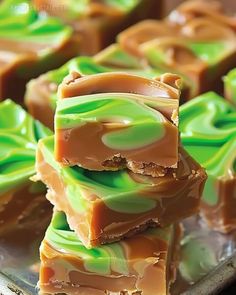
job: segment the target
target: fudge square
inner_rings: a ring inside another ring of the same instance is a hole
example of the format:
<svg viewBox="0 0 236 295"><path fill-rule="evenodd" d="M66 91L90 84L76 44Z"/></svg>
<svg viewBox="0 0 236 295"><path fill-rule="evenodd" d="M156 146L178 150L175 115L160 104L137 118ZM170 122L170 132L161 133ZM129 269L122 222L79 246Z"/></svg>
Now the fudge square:
<svg viewBox="0 0 236 295"><path fill-rule="evenodd" d="M129 236L145 229L146 227L159 225L163 226L171 224L196 213L199 211L200 199L206 177L205 171L180 147L178 168L169 168L165 176L156 178L134 173L127 169L115 171L94 171L86 170L78 166L70 167L61 165L54 159L54 137L49 137L40 141L38 146L36 166L38 178L47 185L48 189L47 197L57 210L65 212L69 225L76 232L83 244L87 247L91 247L118 240L126 236Z"/></svg>
<svg viewBox="0 0 236 295"><path fill-rule="evenodd" d="M145 20L134 25L125 30L118 35L117 40L118 45L128 53L137 57L144 63L146 63L153 67L166 72L176 73L182 77L187 91L181 95L184 100L188 100L195 97L200 94L213 89L222 93L222 76L226 74L232 67L235 67L236 51L235 18L228 16L224 12L219 3L212 1L186 1L170 14L168 18L161 21L155 20Z"/></svg>
<svg viewBox="0 0 236 295"><path fill-rule="evenodd" d="M22 103L26 83L31 79L45 72L61 65L71 58L77 55L79 51L78 40L73 36L73 32L71 28L62 24L59 20L37 13L32 6L32 2L25 0L6 0L0 2L0 99L11 98Z"/></svg>
<svg viewBox="0 0 236 295"><path fill-rule="evenodd" d="M134 172L155 176L164 176L168 167L177 167L178 157L178 140L179 136L178 129L179 86L180 80L177 75L166 74L157 79L150 79L139 76L118 72L97 74L84 77L75 72L65 78L59 89L59 97L55 117L55 159L64 165L77 165L90 170L117 170L127 167Z"/></svg>
<svg viewBox="0 0 236 295"><path fill-rule="evenodd" d="M165 295L169 294L169 288L175 277L181 232L179 225L171 225L165 228L160 228L150 229L145 232L119 242L91 249L87 249L76 235L74 231L70 230L66 220L66 216L61 212L54 212L52 221L48 228L40 249L41 262L39 286L42 294L52 294L63 293L72 294L95 295L111 294L116 295L124 294L131 295Z"/></svg>
<svg viewBox="0 0 236 295"><path fill-rule="evenodd" d="M27 227L31 228L32 224L26 224L26 218L32 214L36 214L40 215L40 208L46 209L45 202L46 187L41 183L34 183L29 180L35 173L35 155L38 140L50 134L49 130L45 128L24 111L21 107L10 100L6 100L0 103L0 235L2 236L10 231L19 227Z"/></svg>
<svg viewBox="0 0 236 295"><path fill-rule="evenodd" d="M213 92L208 92L181 106L180 113L180 127L182 143L191 156L205 168L208 175L202 198L201 213L211 228L223 232L229 232L236 229L236 136L236 108L223 98Z"/></svg>

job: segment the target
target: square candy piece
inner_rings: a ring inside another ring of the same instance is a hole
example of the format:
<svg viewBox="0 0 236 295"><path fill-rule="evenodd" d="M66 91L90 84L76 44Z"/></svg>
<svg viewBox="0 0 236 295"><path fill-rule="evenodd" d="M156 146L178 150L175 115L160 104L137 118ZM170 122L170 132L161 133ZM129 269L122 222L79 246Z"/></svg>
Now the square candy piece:
<svg viewBox="0 0 236 295"><path fill-rule="evenodd" d="M151 79L129 74L113 72L81 77L78 73L74 73L66 78L60 87L60 100L58 101L55 118L55 159L61 163L71 166L76 165L91 170L116 170L128 167L132 172L155 176L164 176L168 167L177 167L178 157L178 109L180 92L178 88L180 80L178 76L167 74L161 76L161 82L156 79Z"/></svg>
<svg viewBox="0 0 236 295"><path fill-rule="evenodd" d="M209 225L214 229L223 232L228 232L236 229L236 137L236 108L224 99L213 92L209 92L181 106L180 115L181 122L180 126L182 141L184 146L194 159L196 159L206 170L208 177L203 193L202 204L202 213Z"/></svg>
<svg viewBox="0 0 236 295"><path fill-rule="evenodd" d="M213 89L217 91L222 90L222 75L226 74L232 67L236 66L236 37L235 32L231 26L233 19L226 16L226 15L221 18L229 21L222 22L219 17L214 17L214 3L209 3L205 2L206 9L212 12L212 18L208 14L203 18L197 17L197 13L192 15L180 17L182 23L175 23L173 17L177 15L177 11L170 16L168 20L163 21L151 20L146 20L138 23L119 34L117 40L118 44L129 54L139 57L142 62L148 64L152 67L162 71L174 73L179 75L183 78L186 88L182 96L183 100L188 100L202 93ZM199 5L198 0L194 3L199 6L200 13L204 13L201 8L204 4ZM176 21L180 20L177 17Z"/></svg>
<svg viewBox="0 0 236 295"><path fill-rule="evenodd" d="M73 32L71 28L62 24L59 20L37 13L32 6L31 1L23 0L7 0L0 3L0 99L12 97L11 98L19 101L23 99L26 82L44 72L59 66L71 58L77 55L79 51L79 44L77 39L73 37Z"/></svg>
<svg viewBox="0 0 236 295"><path fill-rule="evenodd" d="M143 230L149 226L154 226L158 225L163 226L176 222L199 211L200 199L206 177L204 170L180 147L180 161L177 169L170 168L165 176L156 178L134 173L127 169L116 171L92 171L86 170L77 166L71 167L63 167L55 160L53 150L54 150L53 137L49 137L39 142L37 157L37 169L38 177L49 187L47 197L57 210L65 212L70 226L78 235L80 239L86 247L90 247L118 240L122 238Z"/></svg>
<svg viewBox="0 0 236 295"><path fill-rule="evenodd" d="M42 183L34 183L29 180L35 173L35 154L38 140L50 134L50 131L43 127L40 123L36 121L19 106L10 100L6 100L0 103L0 235L2 236L9 231L18 227L33 226L29 224L25 224L27 216L31 214L39 214L39 207L44 207L46 189Z"/></svg>
<svg viewBox="0 0 236 295"><path fill-rule="evenodd" d="M65 215L61 212L54 212L54 216L43 241L40 248L41 264L39 286L42 294L56 294L58 293L92 295L100 295L107 294L118 295L122 294L133 295L165 295L169 294L169 288L171 283L174 279L178 253L180 236L181 231L179 225L174 225L161 229L150 229L145 232L119 242L91 249L85 248L73 230L71 231L66 221Z"/></svg>
<svg viewBox="0 0 236 295"><path fill-rule="evenodd" d="M38 120L51 129L53 129L54 123L54 114L56 107L58 86L63 80L71 71L75 71L80 73L80 75L85 76L94 74L118 71L122 70L115 65L104 66L100 65L100 61L103 62L102 57L99 58L99 61L96 61L96 58L80 56L73 59L57 69L45 73L37 78L30 81L27 86L25 97L25 103L27 106L28 110L33 117ZM160 72L150 69L145 69L139 66L139 68L127 68L125 71L129 73L136 74L142 76L151 78L160 75ZM127 57L125 61L127 64L127 60L130 57Z"/></svg>

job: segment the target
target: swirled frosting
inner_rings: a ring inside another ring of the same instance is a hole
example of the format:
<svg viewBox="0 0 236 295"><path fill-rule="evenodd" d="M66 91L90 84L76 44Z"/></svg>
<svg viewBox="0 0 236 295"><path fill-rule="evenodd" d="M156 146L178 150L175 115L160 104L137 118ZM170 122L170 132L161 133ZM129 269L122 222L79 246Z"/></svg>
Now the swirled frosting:
<svg viewBox="0 0 236 295"><path fill-rule="evenodd" d="M0 195L19 187L28 182L30 177L34 175L35 171L35 152L38 140L50 134L50 132L38 122L36 121L19 106L9 100L6 100L0 104Z"/></svg>
<svg viewBox="0 0 236 295"><path fill-rule="evenodd" d="M72 31L69 27L65 26L57 19L45 16L45 15L37 13L32 6L31 2L26 0L5 0L0 5L0 30L1 46L1 50L5 50L4 49L5 40L11 40L14 42L25 41L27 45L22 44L18 49L22 51L32 50L36 50L37 53L41 55L43 54L47 54L50 47L49 46L50 44L52 50L55 45L60 43L64 41L71 35Z"/></svg>
<svg viewBox="0 0 236 295"><path fill-rule="evenodd" d="M236 124L236 109L228 102L213 92L209 92L187 103L180 108L180 124L181 138L184 145L187 150L207 171L208 177L203 195L203 213L210 218L208 219L217 220L218 227L227 231L236 226L232 219L233 217L233 210L227 210L226 206L235 199L236 175ZM232 202L230 207L234 207ZM206 203L206 209L204 206Z"/></svg>

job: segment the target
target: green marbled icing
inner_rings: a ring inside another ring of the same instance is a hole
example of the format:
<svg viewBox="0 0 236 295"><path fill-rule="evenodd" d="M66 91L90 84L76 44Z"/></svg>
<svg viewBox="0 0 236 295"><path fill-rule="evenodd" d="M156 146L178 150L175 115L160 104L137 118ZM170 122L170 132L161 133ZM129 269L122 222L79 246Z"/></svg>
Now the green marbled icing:
<svg viewBox="0 0 236 295"><path fill-rule="evenodd" d="M236 108L234 107L223 98L212 92L209 92L196 98L180 107L180 127L182 143L188 152L206 169L208 176L203 195L203 199L208 205L217 205L219 192L217 183L236 176L235 166L236 152Z"/></svg>
<svg viewBox="0 0 236 295"><path fill-rule="evenodd" d="M8 39L31 42L52 44L52 45L63 42L63 40L67 39L72 33L72 29L69 27L63 25L60 20L41 14L37 13L33 7L31 1L27 0L4 0L0 5L0 38ZM41 52L47 54L48 50Z"/></svg>
<svg viewBox="0 0 236 295"><path fill-rule="evenodd" d="M83 260L85 269L89 272L101 275L108 275L112 272L124 275L129 275L129 254L132 250L129 246L129 239L126 240L90 249L86 248L79 239L75 232L70 230L69 226L67 223L65 214L61 212L54 212L52 220L46 232L45 240L58 251L74 255ZM173 230L172 226L161 229L151 229L146 231L144 235L146 237L155 237L170 243Z"/></svg>
<svg viewBox="0 0 236 295"><path fill-rule="evenodd" d="M107 207L114 211L134 214L147 212L156 207L158 200L148 196L148 194L144 197L140 192L148 191L152 189L152 183L147 182L139 183L134 181L128 173L127 170L111 171L103 171L99 172L86 170L77 166L71 167L62 167L54 159L54 137L49 137L41 140L41 144L44 157L47 163L55 169L62 178L66 186L67 197L74 210L81 212L85 212L89 206L88 202L82 195L89 192L92 195L96 195L104 201Z"/></svg>
<svg viewBox="0 0 236 295"><path fill-rule="evenodd" d="M21 107L10 100L6 100L0 103L0 195L20 186L29 181L29 178L35 174L35 152L37 145L37 141L41 138L47 136L51 133L38 122L25 112Z"/></svg>
<svg viewBox="0 0 236 295"><path fill-rule="evenodd" d="M224 84L225 92L227 96L228 100L229 98L236 106L236 69L232 69L224 78Z"/></svg>
<svg viewBox="0 0 236 295"><path fill-rule="evenodd" d="M119 130L106 132L101 139L106 146L113 149L127 150L144 147L162 139L165 134L165 124L170 124L161 113L145 105L146 96L124 93L105 94L98 94L82 96L59 100L57 104L55 119L55 130L71 128L75 128L88 123L102 122L110 122L124 128ZM142 133L142 137L138 136ZM168 103L167 98L165 103Z"/></svg>

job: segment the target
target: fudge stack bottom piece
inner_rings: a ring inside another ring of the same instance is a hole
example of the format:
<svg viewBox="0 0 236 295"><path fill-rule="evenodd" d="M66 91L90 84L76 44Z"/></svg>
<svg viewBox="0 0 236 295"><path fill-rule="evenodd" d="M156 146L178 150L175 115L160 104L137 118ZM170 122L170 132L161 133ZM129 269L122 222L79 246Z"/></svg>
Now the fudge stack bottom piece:
<svg viewBox="0 0 236 295"><path fill-rule="evenodd" d="M70 294L124 294L163 295L168 294L170 284L174 281L180 235L179 221L198 212L201 195L206 177L205 171L185 151L179 144L178 122L179 90L180 81L177 75L166 74L157 79L150 79L134 75L116 72L106 73L82 77L79 73L74 72L65 78L59 89L59 98L55 118L55 135L41 140L38 145L36 169L38 176L48 187L47 199L55 206L53 218L40 249L41 257L40 285L41 293L55 294L59 292Z"/></svg>

